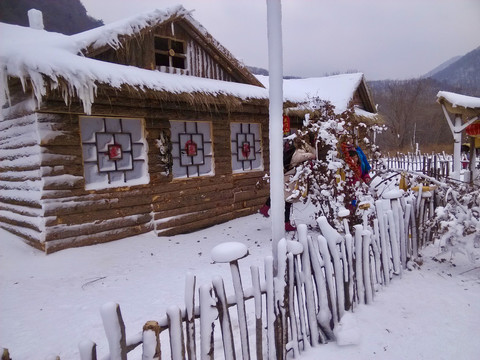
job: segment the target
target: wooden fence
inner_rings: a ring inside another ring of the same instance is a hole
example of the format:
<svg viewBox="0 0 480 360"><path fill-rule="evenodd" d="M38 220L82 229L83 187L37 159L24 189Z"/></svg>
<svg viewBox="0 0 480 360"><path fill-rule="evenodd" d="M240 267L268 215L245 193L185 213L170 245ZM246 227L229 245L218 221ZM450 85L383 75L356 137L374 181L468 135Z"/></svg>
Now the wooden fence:
<svg viewBox="0 0 480 360"><path fill-rule="evenodd" d="M448 178L453 170L453 156L449 154L441 153L424 154L420 153L409 153L405 154L397 153L393 155L388 154L379 162L375 164L376 169L402 169L402 170L419 172L436 179L444 178Z"/></svg>
<svg viewBox="0 0 480 360"><path fill-rule="evenodd" d="M222 356L226 359L285 359L288 354L296 358L305 350L335 339L334 329L347 311L351 311L359 304L372 304L377 287L388 286L394 277L400 277L402 273L418 256L418 249L430 240L429 230L423 228L424 220L433 214L433 203L431 193L425 192L418 198L404 196L402 190L394 190L384 194L382 199L375 201L375 220L369 222L365 212L363 224L354 225L352 234L348 230L347 220L343 219L346 232L341 234L331 227L323 216L317 220L321 234L309 234L305 225L298 225L298 241L282 239L278 245L278 268L274 273L274 260L271 256L264 258L263 271L257 266L251 266L251 287L245 288L242 284L239 268L240 259L247 253L234 251L229 260L232 276L234 294L227 295L223 279L219 277L213 279L212 283L197 287L194 275L187 275L185 301L182 306L169 308L164 317L156 321L148 321L137 335L127 338L119 304L107 303L100 309L109 347L108 360L127 359L127 353L133 350L140 351L142 359L212 359ZM79 344L81 360L97 359L96 344L89 339Z"/></svg>

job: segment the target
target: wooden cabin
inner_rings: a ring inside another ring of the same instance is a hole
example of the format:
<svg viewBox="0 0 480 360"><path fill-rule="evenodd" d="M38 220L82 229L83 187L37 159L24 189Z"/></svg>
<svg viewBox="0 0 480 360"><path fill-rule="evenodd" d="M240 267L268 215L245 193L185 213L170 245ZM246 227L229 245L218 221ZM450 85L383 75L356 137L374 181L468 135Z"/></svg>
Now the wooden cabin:
<svg viewBox="0 0 480 360"><path fill-rule="evenodd" d="M106 242L152 231L161 237L188 232L255 212L269 194L268 186L259 189L258 185L268 168L268 92L256 78L200 25L182 6L144 14L71 36L0 23L2 36L0 68L2 86L0 98L3 105L0 123L0 226L24 239L31 245L48 253L67 248Z"/></svg>
<svg viewBox="0 0 480 360"><path fill-rule="evenodd" d="M306 114L315 110L316 106L318 102L326 101L332 104L335 108L335 112L339 114L351 106L354 108L355 117L370 126L384 123L377 112L375 103L374 102L363 73L348 73L329 76L312 78L286 79L283 82L283 86L285 114L290 118L290 126L291 132L301 128ZM268 76L256 75L257 79L268 88Z"/></svg>

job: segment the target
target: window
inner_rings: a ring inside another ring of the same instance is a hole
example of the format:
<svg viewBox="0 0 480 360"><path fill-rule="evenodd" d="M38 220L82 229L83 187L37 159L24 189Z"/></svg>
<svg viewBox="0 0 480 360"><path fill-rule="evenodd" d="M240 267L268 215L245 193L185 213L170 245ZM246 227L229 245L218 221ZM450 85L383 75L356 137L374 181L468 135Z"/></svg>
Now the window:
<svg viewBox="0 0 480 360"><path fill-rule="evenodd" d="M155 61L156 67L163 67L161 66L170 67L185 69L186 67L186 59L185 42L169 38L155 36Z"/></svg>
<svg viewBox="0 0 480 360"><path fill-rule="evenodd" d="M147 163L147 148L144 136L144 127L143 120L138 119L114 118L80 117L80 128L86 189L97 189L144 184L149 182Z"/></svg>
<svg viewBox="0 0 480 360"><path fill-rule="evenodd" d="M260 124L254 123L231 123L231 141L232 163L232 169L234 173L258 170L263 170L263 159L261 147L261 131Z"/></svg>
<svg viewBox="0 0 480 360"><path fill-rule="evenodd" d="M213 162L213 150L211 132L211 124L207 122L181 121L170 121L171 127L172 157L172 170L174 178L196 177L207 175L214 175Z"/></svg>

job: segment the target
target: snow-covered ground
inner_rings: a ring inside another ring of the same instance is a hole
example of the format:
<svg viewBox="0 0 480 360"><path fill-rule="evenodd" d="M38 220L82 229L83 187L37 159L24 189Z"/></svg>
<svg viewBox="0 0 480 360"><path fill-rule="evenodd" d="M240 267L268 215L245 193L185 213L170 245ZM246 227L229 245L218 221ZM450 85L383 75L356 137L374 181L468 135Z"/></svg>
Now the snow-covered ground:
<svg viewBox="0 0 480 360"><path fill-rule="evenodd" d="M209 253L215 245L228 241L239 241L248 247L250 255L239 261L246 287L250 285L248 274L250 264L262 265L264 256L271 254L270 220L256 214L189 234L160 238L151 233L110 243L62 251L46 256L41 252L30 247L6 231L0 229L0 347L8 348L13 359L49 359L58 354L62 360L79 359L77 344L86 338L95 341L100 360L108 351L99 308L110 300L120 304L128 336L139 332L146 321L160 319L169 306L183 304L185 276L188 271L195 274L199 285L209 282L216 275L223 276L229 294L230 272L227 264L213 264ZM452 265L447 255L444 262L431 260L440 251L435 245L424 250L424 264L418 269L406 272L376 294L373 305L360 306L344 318L340 337L346 344L329 343L303 352L302 359L330 359L343 360L382 359L386 360L415 359L480 360L480 268L478 263L470 263L462 254L457 254ZM314 223L309 206L295 203L293 217L299 221Z"/></svg>

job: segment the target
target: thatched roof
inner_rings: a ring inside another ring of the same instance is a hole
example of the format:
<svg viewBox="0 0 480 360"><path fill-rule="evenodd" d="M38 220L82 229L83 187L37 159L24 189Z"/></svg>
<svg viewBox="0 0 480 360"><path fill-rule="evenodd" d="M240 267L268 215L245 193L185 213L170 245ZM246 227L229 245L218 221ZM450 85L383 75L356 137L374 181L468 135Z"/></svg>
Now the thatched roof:
<svg viewBox="0 0 480 360"><path fill-rule="evenodd" d="M437 102L445 106L448 112L454 114L459 115L465 120L476 117L480 117L480 98L463 95L444 91L440 91L437 95Z"/></svg>
<svg viewBox="0 0 480 360"><path fill-rule="evenodd" d="M212 97L235 98L241 101L252 99L268 100L268 91L256 80L245 84L164 73L128 66L100 61L86 57L85 54L105 46L120 46L122 36L130 36L154 24L179 18L188 19L195 31L207 34L182 6L165 11L157 10L150 13L141 15L82 33L70 36L8 24L0 23L0 31L2 38L0 45L0 79L3 83L0 98L2 105L9 101L9 78L19 78L24 88L32 88L39 107L47 91L60 89L66 102L69 103L71 98L79 98L83 104L84 112L90 114L99 86L108 86L120 90L127 87L140 93L148 91L177 95L182 94L193 99L208 96ZM224 53L224 57L230 58L232 66L240 65L220 44L215 44L218 51ZM214 44L214 40L211 36L208 41Z"/></svg>
<svg viewBox="0 0 480 360"><path fill-rule="evenodd" d="M341 113L351 106L354 106L355 114L361 120L369 124L381 123L383 122L376 111L376 107L365 80L363 73L352 73L324 77L295 79L285 79L283 82L283 87L285 106L285 113L288 115L303 118L305 114L314 110L319 102L325 101L331 103L335 108L335 113ZM268 87L268 77L264 76L256 76L264 85Z"/></svg>

